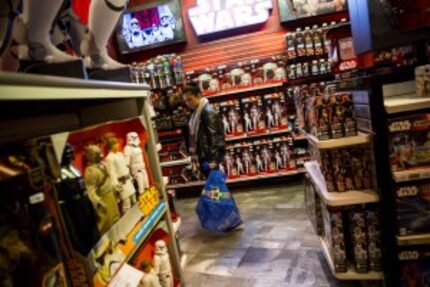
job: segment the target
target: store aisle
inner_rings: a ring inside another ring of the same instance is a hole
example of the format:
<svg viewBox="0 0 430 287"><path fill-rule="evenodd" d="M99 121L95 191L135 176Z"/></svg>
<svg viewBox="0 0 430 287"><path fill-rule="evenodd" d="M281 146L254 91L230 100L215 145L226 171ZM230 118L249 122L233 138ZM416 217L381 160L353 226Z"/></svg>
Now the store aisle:
<svg viewBox="0 0 430 287"><path fill-rule="evenodd" d="M181 248L188 256L188 263L184 271L187 287L273 287L286 286L290 287L361 286L356 283L337 282L328 269L318 239L313 230L304 210L304 201L303 188L302 184L292 185L285 184L273 187L257 188L251 191L233 190L235 198L240 209L245 223L243 229L224 234L212 234L201 229L195 212L196 198L177 200L177 207L182 217L182 224L180 230Z"/></svg>

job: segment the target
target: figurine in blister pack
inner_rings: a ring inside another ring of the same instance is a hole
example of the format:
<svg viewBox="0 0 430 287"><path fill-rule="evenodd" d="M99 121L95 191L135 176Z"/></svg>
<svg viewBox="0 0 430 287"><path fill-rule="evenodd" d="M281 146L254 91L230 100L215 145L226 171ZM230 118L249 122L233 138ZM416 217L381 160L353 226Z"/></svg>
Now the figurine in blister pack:
<svg viewBox="0 0 430 287"><path fill-rule="evenodd" d="M301 30L301 28L297 28L296 31L295 35L296 43L296 47L297 55L298 57L302 57L306 55L305 39L303 34Z"/></svg>
<svg viewBox="0 0 430 287"><path fill-rule="evenodd" d="M230 134L232 132L230 128L230 123L229 123L225 114L222 114L222 121L224 130L224 134Z"/></svg>
<svg viewBox="0 0 430 287"><path fill-rule="evenodd" d="M244 75L244 71L241 67L241 64L239 63L237 68L233 68L230 72L230 75L233 88L234 87L240 86L242 81L242 76Z"/></svg>
<svg viewBox="0 0 430 287"><path fill-rule="evenodd" d="M245 167L245 172L246 174L250 174L251 170L252 163L252 159L250 154L248 150L246 148L242 153L242 157Z"/></svg>
<svg viewBox="0 0 430 287"><path fill-rule="evenodd" d="M123 153L120 151L120 147L118 139L113 137L107 139L107 148L109 152L106 158L107 168L113 184L120 187L119 194L121 199L122 213L124 213L132 207L136 201L136 191L131 180L130 171Z"/></svg>
<svg viewBox="0 0 430 287"><path fill-rule="evenodd" d="M158 276L162 287L173 287L174 280L172 272L172 269L168 252L166 242L163 240L159 240L155 242L155 252L153 260L155 274L156 273Z"/></svg>
<svg viewBox="0 0 430 287"><path fill-rule="evenodd" d="M282 109L278 100L274 100L272 106L273 113L274 119L274 125L275 127L279 127L281 122L282 114Z"/></svg>
<svg viewBox="0 0 430 287"><path fill-rule="evenodd" d="M322 39L323 35L322 34L322 30L316 25L314 25L313 28L313 39L315 50L315 55L320 55L324 54L324 51Z"/></svg>
<svg viewBox="0 0 430 287"><path fill-rule="evenodd" d="M227 151L225 155L225 163L228 177L229 176L233 175L232 174L234 164L233 163L233 159L229 151Z"/></svg>
<svg viewBox="0 0 430 287"><path fill-rule="evenodd" d="M264 171L268 171L270 169L271 159L270 157L270 153L267 147L263 147L261 154L263 162Z"/></svg>
<svg viewBox="0 0 430 287"><path fill-rule="evenodd" d="M281 157L279 151L276 151L275 154L276 169L279 170L284 168L283 162Z"/></svg>
<svg viewBox="0 0 430 287"><path fill-rule="evenodd" d="M303 76L303 70L301 62L300 64L299 62L296 66L296 77L298 78L302 78Z"/></svg>
<svg viewBox="0 0 430 287"><path fill-rule="evenodd" d="M250 110L252 122L253 129L257 129L259 127L260 115L258 109L256 105L253 105Z"/></svg>
<svg viewBox="0 0 430 287"><path fill-rule="evenodd" d="M296 75L296 65L293 64L289 66L288 69L288 78L289 80L293 80L297 78Z"/></svg>
<svg viewBox="0 0 430 287"><path fill-rule="evenodd" d="M206 71L199 76L198 77L198 81L200 90L202 93L206 93L209 91L210 87L210 82L212 79L212 75L207 71Z"/></svg>
<svg viewBox="0 0 430 287"><path fill-rule="evenodd" d="M279 67L275 69L275 74L274 79L279 81L283 81L286 80L286 73L284 67Z"/></svg>
<svg viewBox="0 0 430 287"><path fill-rule="evenodd" d="M274 127L275 125L274 115L273 115L271 110L268 106L266 109L267 126L267 127L271 128L269 127Z"/></svg>
<svg viewBox="0 0 430 287"><path fill-rule="evenodd" d="M290 32L287 32L286 36L287 50L288 57L289 59L293 59L297 57L295 42L295 34Z"/></svg>
<svg viewBox="0 0 430 287"><path fill-rule="evenodd" d="M260 172L264 171L263 162L260 155L257 152L256 157L256 167L258 172Z"/></svg>
<svg viewBox="0 0 430 287"><path fill-rule="evenodd" d="M86 149L86 157L88 164L85 170L85 184L87 188L88 195L94 207L97 217L97 227L102 234L104 233L119 219L120 215L115 195L118 191L119 187L114 185L105 164L102 160L102 151L97 145L89 145Z"/></svg>
<svg viewBox="0 0 430 287"><path fill-rule="evenodd" d="M243 86L248 86L252 85L252 77L250 73L245 73L241 76L241 80L240 85Z"/></svg>
<svg viewBox="0 0 430 287"><path fill-rule="evenodd" d="M241 159L239 155L237 155L236 157L235 164L236 162L237 174L239 175L244 173L244 167Z"/></svg>
<svg viewBox="0 0 430 287"><path fill-rule="evenodd" d="M277 68L278 68L276 63L272 62L268 62L263 65L263 80L264 82L268 82L275 79L275 73Z"/></svg>
<svg viewBox="0 0 430 287"><path fill-rule="evenodd" d="M126 162L130 169L131 174L134 180L136 181L139 195L143 193L145 189L148 189L150 184L148 174L146 168L145 162L143 156L143 152L140 146L140 140L139 135L135 132L129 132L126 136L126 145L124 149L124 154Z"/></svg>
<svg viewBox="0 0 430 287"><path fill-rule="evenodd" d="M209 91L212 92L218 92L219 90L219 83L218 79L217 79L214 78L209 81Z"/></svg>
<svg viewBox="0 0 430 287"><path fill-rule="evenodd" d="M228 113L228 118L231 128L232 133L237 133L239 130L239 119L237 114L234 108L235 107L231 107Z"/></svg>
<svg viewBox="0 0 430 287"><path fill-rule="evenodd" d="M313 56L315 53L314 49L313 36L309 26L307 26L306 28L305 26L304 36L306 52L306 56Z"/></svg>
<svg viewBox="0 0 430 287"><path fill-rule="evenodd" d="M253 126L252 125L251 119L248 112L246 111L244 111L244 121L245 131L248 132L252 130L253 130Z"/></svg>
<svg viewBox="0 0 430 287"><path fill-rule="evenodd" d="M287 167L290 160L290 154L288 146L286 143L283 143L280 149L282 158L283 166L286 167Z"/></svg>

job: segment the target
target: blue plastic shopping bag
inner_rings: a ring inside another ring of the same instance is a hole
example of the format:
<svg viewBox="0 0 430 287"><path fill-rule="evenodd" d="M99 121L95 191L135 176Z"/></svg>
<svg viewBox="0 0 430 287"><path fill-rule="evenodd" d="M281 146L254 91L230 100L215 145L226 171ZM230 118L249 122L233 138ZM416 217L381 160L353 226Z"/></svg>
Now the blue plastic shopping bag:
<svg viewBox="0 0 430 287"><path fill-rule="evenodd" d="M233 229L240 225L242 222L239 211L230 192L229 192L225 183L227 176L218 170L212 170L209 175L197 204L196 211L200 221L202 228L212 231L225 232Z"/></svg>

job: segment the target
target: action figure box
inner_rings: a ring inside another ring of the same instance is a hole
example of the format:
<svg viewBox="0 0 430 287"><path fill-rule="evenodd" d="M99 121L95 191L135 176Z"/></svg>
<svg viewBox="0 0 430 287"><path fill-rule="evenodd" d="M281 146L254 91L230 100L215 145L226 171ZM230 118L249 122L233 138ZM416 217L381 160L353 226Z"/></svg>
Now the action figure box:
<svg viewBox="0 0 430 287"><path fill-rule="evenodd" d="M310 133L320 140L326 140L331 138L329 115L327 103L322 95L316 95L308 99L307 114Z"/></svg>
<svg viewBox="0 0 430 287"><path fill-rule="evenodd" d="M254 85L258 85L270 83L283 82L286 80L285 59L281 56L275 56L263 59L255 60L251 60L250 65L251 63L251 72L253 75L253 81Z"/></svg>
<svg viewBox="0 0 430 287"><path fill-rule="evenodd" d="M240 143L234 147L233 152L233 159L237 177L243 177L247 176L246 172L245 165L244 161L242 157L243 152L243 148Z"/></svg>
<svg viewBox="0 0 430 287"><path fill-rule="evenodd" d="M265 133L266 129L264 128L266 127L264 119L263 104L261 100L261 97L257 96L249 97L241 99L243 115L243 120L245 132L249 135L252 135Z"/></svg>
<svg viewBox="0 0 430 287"><path fill-rule="evenodd" d="M340 192L344 192L346 191L346 187L343 168L344 160L340 151L341 150L334 150L330 151L330 157L332 161L332 166L333 172L332 170L334 186L335 191Z"/></svg>
<svg viewBox="0 0 430 287"><path fill-rule="evenodd" d="M224 158L224 171L228 178L232 178L237 177L237 172L236 167L234 161L234 153L232 149L226 149L226 152Z"/></svg>
<svg viewBox="0 0 430 287"><path fill-rule="evenodd" d="M178 128L183 127L188 125L188 121L190 114L190 110L182 106L179 106L174 109L173 109L171 118L173 126Z"/></svg>
<svg viewBox="0 0 430 287"><path fill-rule="evenodd" d="M288 147L287 143L275 142L273 142L274 153L273 158L274 158L275 168L277 172L287 171L290 163L292 161L291 158L291 154Z"/></svg>
<svg viewBox="0 0 430 287"><path fill-rule="evenodd" d="M328 247L334 266L335 272L341 273L347 271L345 240L344 219L343 213L341 209L337 208L330 207L326 205L321 200L321 209L323 221L324 229L324 240Z"/></svg>
<svg viewBox="0 0 430 287"><path fill-rule="evenodd" d="M329 192L333 192L337 191L337 186L336 188L335 182L331 158L331 156L329 152L321 149L320 154L320 164L321 172L323 176L326 183L327 191Z"/></svg>
<svg viewBox="0 0 430 287"><path fill-rule="evenodd" d="M401 236L421 234L430 232L430 216L426 214L430 214L430 183L423 181L419 181L414 183L401 184L397 184L394 191L396 202L398 233Z"/></svg>
<svg viewBox="0 0 430 287"><path fill-rule="evenodd" d="M281 130L289 128L286 107L285 95L282 93L273 93L264 95L264 104L266 108L265 110L266 122L268 129L271 131Z"/></svg>
<svg viewBox="0 0 430 287"><path fill-rule="evenodd" d="M344 137L348 137L357 135L357 125L356 121L354 108L353 97L351 93L349 92L342 92L340 93L336 93L336 95L341 106L342 106L343 114L340 118L342 121L344 133Z"/></svg>
<svg viewBox="0 0 430 287"><path fill-rule="evenodd" d="M341 155L341 158L344 159L343 164L341 168L342 178L343 176L345 187L345 191L355 190L354 184L354 180L353 178L354 176L353 172L352 161L350 160L344 160L347 159L351 159L353 158L353 154L351 149L347 148L344 148L339 150Z"/></svg>
<svg viewBox="0 0 430 287"><path fill-rule="evenodd" d="M286 39L287 53L288 59L293 59L297 57L296 46L295 41L296 43L295 34L296 33L288 32L286 34L285 41Z"/></svg>
<svg viewBox="0 0 430 287"><path fill-rule="evenodd" d="M369 268L368 261L368 244L367 239L366 212L363 206L355 206L348 210L348 222L350 234L351 242L351 251L355 267L356 273L367 273Z"/></svg>
<svg viewBox="0 0 430 287"><path fill-rule="evenodd" d="M306 175L304 179L304 185L305 207L306 211L309 218L315 231L318 236L323 236L324 232L322 216L320 203L320 199L317 193L313 184L308 175Z"/></svg>
<svg viewBox="0 0 430 287"><path fill-rule="evenodd" d="M200 89L203 95L209 96L218 93L220 89L219 86L219 82L217 70L212 68L207 68L205 69L197 72L198 76L197 77L197 81Z"/></svg>
<svg viewBox="0 0 430 287"><path fill-rule="evenodd" d="M417 247L405 247L401 248L398 252L398 257L400 262L401 274L400 276L402 281L400 286L409 287L420 287L429 286L430 280L430 248L424 245Z"/></svg>
<svg viewBox="0 0 430 287"><path fill-rule="evenodd" d="M219 81L219 85L220 91L227 91L232 89L232 83L229 70L227 66L228 65L220 65L219 67L218 65L216 69L217 73L217 77Z"/></svg>
<svg viewBox="0 0 430 287"><path fill-rule="evenodd" d="M354 188L357 190L372 189L374 185L374 178L372 170L373 163L371 159L372 158L371 153L372 152L369 147L363 147L356 146L358 147L349 147L348 149L349 153L350 151L351 159L350 163L352 167L353 180Z"/></svg>
<svg viewBox="0 0 430 287"><path fill-rule="evenodd" d="M343 115L344 117L343 107L339 101L339 99L336 94L336 88L333 84L326 87L325 96L327 100L328 111L329 113L329 119L332 139L336 139L344 137L343 121L344 123Z"/></svg>
<svg viewBox="0 0 430 287"><path fill-rule="evenodd" d="M221 118L223 124L224 132L226 137L235 137L240 136L244 134L243 122L242 113L239 100L231 100L224 102L220 103L220 107L219 107Z"/></svg>
<svg viewBox="0 0 430 287"><path fill-rule="evenodd" d="M273 160L273 150L272 152L273 147L268 143L263 143L259 144L254 144L255 150L255 157L256 165L258 173L272 173L276 171L275 168L275 164Z"/></svg>
<svg viewBox="0 0 430 287"><path fill-rule="evenodd" d="M366 205L366 218L367 230L368 248L369 266L371 271L382 271L381 264L382 256L381 245L381 241L380 222L379 213L377 205L371 204Z"/></svg>
<svg viewBox="0 0 430 287"><path fill-rule="evenodd" d="M390 162L392 171L394 172L428 165L430 164L430 114L425 113L409 116L399 117L388 121L389 137Z"/></svg>
<svg viewBox="0 0 430 287"><path fill-rule="evenodd" d="M244 143L241 150L241 156L242 162L244 166L244 172L246 176L254 176L257 174L257 170L255 161L254 148L251 143Z"/></svg>
<svg viewBox="0 0 430 287"><path fill-rule="evenodd" d="M253 82L252 81L251 66L250 62L240 62L238 63L230 66L229 69L230 80L232 85L232 88L245 88L251 86L252 86Z"/></svg>

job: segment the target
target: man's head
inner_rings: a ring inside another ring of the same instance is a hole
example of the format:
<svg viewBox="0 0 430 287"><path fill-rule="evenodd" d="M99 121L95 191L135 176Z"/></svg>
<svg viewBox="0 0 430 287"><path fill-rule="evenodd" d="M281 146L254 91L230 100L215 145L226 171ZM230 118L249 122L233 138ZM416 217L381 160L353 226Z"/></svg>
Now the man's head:
<svg viewBox="0 0 430 287"><path fill-rule="evenodd" d="M187 107L193 110L197 108L200 103L201 97L200 89L199 88L196 84L190 83L190 84L183 88L182 93L183 91L183 100Z"/></svg>

